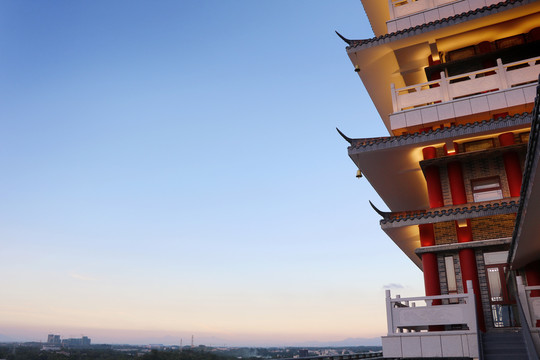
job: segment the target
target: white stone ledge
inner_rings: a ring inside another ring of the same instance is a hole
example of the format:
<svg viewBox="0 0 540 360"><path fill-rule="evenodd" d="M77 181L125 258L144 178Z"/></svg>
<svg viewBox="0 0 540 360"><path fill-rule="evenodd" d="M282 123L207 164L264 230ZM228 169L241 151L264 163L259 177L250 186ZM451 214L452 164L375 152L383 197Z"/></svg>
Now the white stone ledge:
<svg viewBox="0 0 540 360"><path fill-rule="evenodd" d="M479 355L477 333L460 333L452 331L444 333L439 332L435 333L400 334L382 337L383 355L386 358L400 358L415 357L419 358L426 357L470 357L477 358Z"/></svg>
<svg viewBox="0 0 540 360"><path fill-rule="evenodd" d="M501 0L462 0L458 1L448 0L424 0L412 1L408 0L398 1L389 0L389 4L391 20L387 21L387 27L388 33L396 32L402 30L453 16L487 6L497 4Z"/></svg>
<svg viewBox="0 0 540 360"><path fill-rule="evenodd" d="M536 92L537 83L532 83L507 89L495 91L440 103L396 112L390 115L390 126L392 130L415 126L431 126L435 123L440 122L451 122L461 117L488 112L502 111L509 107L531 104L533 104Z"/></svg>

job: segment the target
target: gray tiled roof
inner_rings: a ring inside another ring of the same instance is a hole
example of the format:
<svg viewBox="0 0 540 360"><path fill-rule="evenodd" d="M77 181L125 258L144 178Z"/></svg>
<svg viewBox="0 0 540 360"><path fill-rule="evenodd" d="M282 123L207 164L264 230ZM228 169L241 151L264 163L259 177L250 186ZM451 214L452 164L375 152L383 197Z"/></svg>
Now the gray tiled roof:
<svg viewBox="0 0 540 360"><path fill-rule="evenodd" d="M420 132L398 136L394 136L371 138L365 138L351 139L342 135L350 144L349 151L354 150L376 150L389 148L435 140L443 140L449 138L454 138L484 131L503 129L512 126L527 125L531 123L532 119L532 114L526 112L521 114L477 122L457 125L446 128L434 130L430 130L426 132Z"/></svg>
<svg viewBox="0 0 540 360"><path fill-rule="evenodd" d="M466 12L431 22L391 33L368 39L358 40L345 40L349 45L346 50L357 48L369 47L385 43L402 38L453 25L467 21L483 17L526 4L535 2L538 0L506 0L495 4Z"/></svg>
<svg viewBox="0 0 540 360"><path fill-rule="evenodd" d="M383 213L383 219L379 222L383 228L398 227L412 225L450 221L478 217L499 215L513 213L517 212L519 203L515 197L516 200L470 205L465 204L457 206L434 209L399 212L389 212Z"/></svg>

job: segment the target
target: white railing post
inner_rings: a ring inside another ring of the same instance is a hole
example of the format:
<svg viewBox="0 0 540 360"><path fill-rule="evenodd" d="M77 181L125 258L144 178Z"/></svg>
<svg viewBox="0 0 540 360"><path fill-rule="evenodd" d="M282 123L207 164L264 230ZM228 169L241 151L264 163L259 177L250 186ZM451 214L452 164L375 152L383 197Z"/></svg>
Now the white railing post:
<svg viewBox="0 0 540 360"><path fill-rule="evenodd" d="M526 318L527 323L530 328L534 327L533 326L532 322L533 314L531 311L528 297L527 292L523 283L523 280L521 276L516 276L517 291L518 297L518 301L520 301L522 308Z"/></svg>
<svg viewBox="0 0 540 360"><path fill-rule="evenodd" d="M470 294L474 294L474 290L472 280L467 280L466 283L467 288L467 292L470 296Z"/></svg>
<svg viewBox="0 0 540 360"><path fill-rule="evenodd" d="M450 100L449 87L448 81L446 78L445 73L446 72L442 71L440 73L441 78L440 80L442 91L443 99L441 100L445 101L445 102Z"/></svg>
<svg viewBox="0 0 540 360"><path fill-rule="evenodd" d="M473 332L477 332L477 317L476 310L475 297L473 285L472 280L467 280L466 282L467 290L467 294L468 296L466 301L469 306L468 307L469 311L469 315L468 317L471 321L468 325L469 329Z"/></svg>
<svg viewBox="0 0 540 360"><path fill-rule="evenodd" d="M402 333L404 332L403 328L399 328L398 330L397 328L397 332ZM396 327L395 326L393 317L392 318L392 322L393 320L392 326L393 331ZM399 300L401 297L398 293L395 298L397 300ZM398 309L401 308L402 303L403 302L399 301ZM393 314L393 311L392 312Z"/></svg>
<svg viewBox="0 0 540 360"><path fill-rule="evenodd" d="M391 298L391 294L390 290L386 290L386 303L387 319L388 335L394 334L393 333L393 318L392 309Z"/></svg>
<svg viewBox="0 0 540 360"><path fill-rule="evenodd" d="M391 95L392 99L393 111L394 113L399 111L401 110L398 105L398 99L396 91L395 84L393 83L391 83Z"/></svg>
<svg viewBox="0 0 540 360"><path fill-rule="evenodd" d="M499 58L495 61L497 61L497 66L498 70L497 72L499 76L500 87L499 90L507 89L509 88L506 74L506 70L504 67L500 58Z"/></svg>
<svg viewBox="0 0 540 360"><path fill-rule="evenodd" d="M391 20L395 19L395 14L393 1L392 0L388 0L390 14L390 18Z"/></svg>

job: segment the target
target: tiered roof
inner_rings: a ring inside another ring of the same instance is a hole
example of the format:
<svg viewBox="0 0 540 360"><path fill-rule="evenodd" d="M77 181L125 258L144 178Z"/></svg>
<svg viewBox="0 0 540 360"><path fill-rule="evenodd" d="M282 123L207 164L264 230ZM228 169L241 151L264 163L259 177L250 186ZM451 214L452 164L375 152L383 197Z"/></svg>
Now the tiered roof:
<svg viewBox="0 0 540 360"><path fill-rule="evenodd" d="M438 140L445 141L443 140L462 137L468 135L499 130L507 130L513 127L520 127L530 124L532 120L532 113L524 113L478 122L456 125L449 127L435 130L431 130L398 136L393 136L370 138L350 138L345 135L338 129L341 136L350 144L348 152L369 151L392 148L401 146Z"/></svg>
<svg viewBox="0 0 540 360"><path fill-rule="evenodd" d="M493 5L487 6L438 20L383 35L369 39L351 40L344 37L338 33L338 35L350 46L347 46L347 50L358 48L362 48L369 47L400 39L404 37L412 36L429 31L434 30L468 21L490 15L513 8L521 6L526 4L535 2L537 0L506 0Z"/></svg>
<svg viewBox="0 0 540 360"><path fill-rule="evenodd" d="M514 200L492 202L480 204L451 206L442 208L423 210L396 212L383 212L377 211L384 217L380 222L383 229L390 227L414 225L441 222L473 218L508 214L517 212L519 204L519 198L514 198Z"/></svg>

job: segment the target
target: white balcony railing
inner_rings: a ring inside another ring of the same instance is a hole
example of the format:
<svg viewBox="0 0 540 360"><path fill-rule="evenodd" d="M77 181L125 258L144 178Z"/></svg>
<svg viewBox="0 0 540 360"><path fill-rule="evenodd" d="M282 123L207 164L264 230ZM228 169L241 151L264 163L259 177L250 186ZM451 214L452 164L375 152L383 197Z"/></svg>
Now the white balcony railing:
<svg viewBox="0 0 540 360"><path fill-rule="evenodd" d="M434 296L401 298L397 296L393 299L388 289L386 295L387 320L388 324L388 334L382 338L383 350L384 357L478 357L477 323L474 293ZM443 326L450 325L457 330L447 331L432 331L434 326ZM443 303L439 305L432 305L434 300L439 300ZM468 281L467 288L472 290L472 282Z"/></svg>
<svg viewBox="0 0 540 360"><path fill-rule="evenodd" d="M462 325L463 331L468 332L475 333L477 329L476 324L474 297L474 293L419 297L403 298L398 297L391 299L389 290L387 289L386 298L388 329L388 335L396 334L411 333L427 330L429 326L444 325ZM432 305L433 300L447 300L449 304L436 305ZM418 306L419 302L425 304L424 306Z"/></svg>
<svg viewBox="0 0 540 360"><path fill-rule="evenodd" d="M397 89L394 84L391 84L391 91L393 107L394 112L452 100L486 92L507 89L516 86L536 81L540 72L540 57L536 57L503 65L501 59L497 59L497 66L473 72L447 77L441 72L441 79Z"/></svg>
<svg viewBox="0 0 540 360"><path fill-rule="evenodd" d="M390 18L394 19L431 9L448 3L454 2L459 0L389 0Z"/></svg>
<svg viewBox="0 0 540 360"><path fill-rule="evenodd" d="M518 294L518 298L521 304L521 306L525 315L525 320L530 330L532 339L536 348L537 352L540 352L540 327L536 326L540 323L540 295L540 286L524 286L522 276L516 276L516 281ZM534 290L537 294L533 294Z"/></svg>

